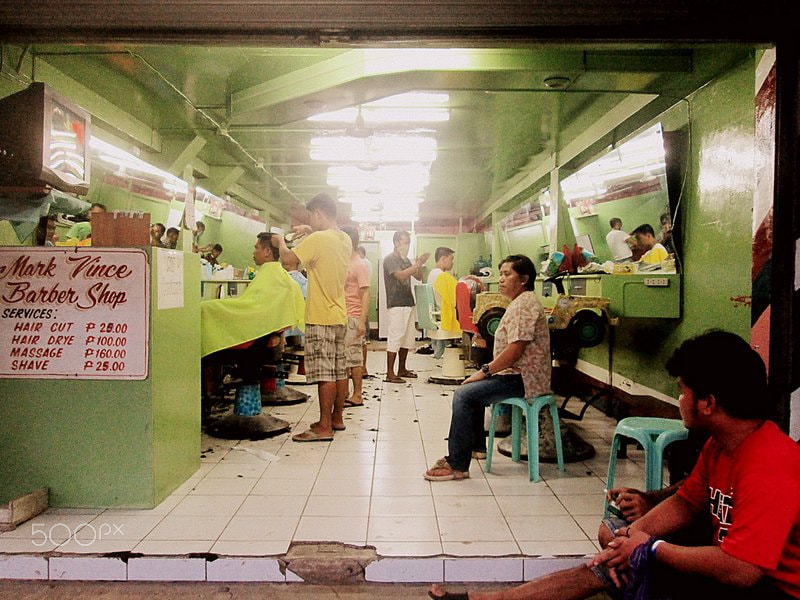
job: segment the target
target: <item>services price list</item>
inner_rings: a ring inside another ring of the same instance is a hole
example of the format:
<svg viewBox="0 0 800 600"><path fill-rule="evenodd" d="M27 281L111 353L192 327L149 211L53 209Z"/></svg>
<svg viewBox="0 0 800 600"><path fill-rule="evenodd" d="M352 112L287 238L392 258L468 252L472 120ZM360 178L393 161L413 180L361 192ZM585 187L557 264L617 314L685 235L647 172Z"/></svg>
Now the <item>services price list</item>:
<svg viewBox="0 0 800 600"><path fill-rule="evenodd" d="M115 379L146 379L147 373L149 294L149 268L145 252L133 249L14 249L0 249L0 348L0 377Z"/></svg>

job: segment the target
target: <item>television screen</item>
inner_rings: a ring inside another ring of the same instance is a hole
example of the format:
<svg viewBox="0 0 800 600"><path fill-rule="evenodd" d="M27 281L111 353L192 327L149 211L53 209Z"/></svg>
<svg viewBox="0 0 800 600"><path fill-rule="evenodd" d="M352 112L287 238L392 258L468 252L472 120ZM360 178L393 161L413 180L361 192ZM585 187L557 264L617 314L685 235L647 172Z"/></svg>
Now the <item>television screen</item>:
<svg viewBox="0 0 800 600"><path fill-rule="evenodd" d="M90 170L88 143L90 136L91 118L88 112L64 98L43 83L35 82L24 90L0 99L0 120L15 125L0 129L0 192L22 194L28 190L38 190L46 194L48 187L75 194L88 193Z"/></svg>
<svg viewBox="0 0 800 600"><path fill-rule="evenodd" d="M64 179L73 184L77 184L86 180L86 135L85 120L73 111L54 100L50 104L50 135L48 168L60 173Z"/></svg>

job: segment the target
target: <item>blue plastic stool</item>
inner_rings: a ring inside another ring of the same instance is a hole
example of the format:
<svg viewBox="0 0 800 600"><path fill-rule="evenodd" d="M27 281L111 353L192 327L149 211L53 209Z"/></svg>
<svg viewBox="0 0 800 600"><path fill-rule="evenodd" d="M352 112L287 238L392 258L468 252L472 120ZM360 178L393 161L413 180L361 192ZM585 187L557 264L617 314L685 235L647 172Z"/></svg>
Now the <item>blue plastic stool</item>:
<svg viewBox="0 0 800 600"><path fill-rule="evenodd" d="M688 438L688 431L678 419L653 418L641 417L630 417L621 420L616 427L612 441L607 480L607 488L612 490L614 481L617 456L621 442L620 437L632 438L642 445L645 455L645 491L661 489L663 482L663 455L665 447L675 441L682 440ZM604 515L608 517L608 499L605 500Z"/></svg>
<svg viewBox="0 0 800 600"><path fill-rule="evenodd" d="M492 456L493 456L496 418L506 404L511 408L512 424L512 461L520 462L521 430L521 421L522 411L525 411L527 427L529 480L539 482L539 414L542 409L549 408L554 428L558 467L561 472L565 470L557 402L553 394L548 394L528 400L516 397L505 399L493 405L490 424L485 467L487 472L491 472Z"/></svg>

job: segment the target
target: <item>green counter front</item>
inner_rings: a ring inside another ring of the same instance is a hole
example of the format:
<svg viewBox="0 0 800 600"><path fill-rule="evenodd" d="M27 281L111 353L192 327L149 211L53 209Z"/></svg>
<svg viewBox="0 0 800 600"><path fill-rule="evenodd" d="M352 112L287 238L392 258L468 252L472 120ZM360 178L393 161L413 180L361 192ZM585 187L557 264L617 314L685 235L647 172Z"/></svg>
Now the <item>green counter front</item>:
<svg viewBox="0 0 800 600"><path fill-rule="evenodd" d="M199 258L196 254L146 249L149 287L146 378L138 380L55 378L0 378L0 503L44 486L49 487L51 507L105 507L150 508L156 506L199 468L200 448L200 328ZM159 271L159 256L164 264L171 255L173 272ZM173 308L164 308L167 287Z"/></svg>
<svg viewBox="0 0 800 600"><path fill-rule="evenodd" d="M679 274L656 271L649 273L572 275L563 279L566 294L577 296L603 297L610 299L609 312L613 317L641 318L681 318L681 278ZM537 279L535 289L545 307L554 307L558 293L554 284Z"/></svg>

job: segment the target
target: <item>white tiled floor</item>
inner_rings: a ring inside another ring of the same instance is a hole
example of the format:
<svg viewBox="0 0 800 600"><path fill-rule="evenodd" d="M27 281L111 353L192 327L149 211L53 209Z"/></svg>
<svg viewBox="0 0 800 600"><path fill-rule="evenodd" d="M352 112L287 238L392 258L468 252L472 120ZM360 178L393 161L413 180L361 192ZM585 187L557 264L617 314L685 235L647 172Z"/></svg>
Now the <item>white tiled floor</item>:
<svg viewBox="0 0 800 600"><path fill-rule="evenodd" d="M425 383L436 365L430 356L411 355L408 363L421 377L406 384L387 384L376 378L365 381L366 406L345 410L346 428L329 443L294 443L287 434L268 440L238 442L204 438L201 469L154 510L51 510L12 532L0 534L0 553L89 553L126 551L163 555L208 552L236 556L285 554L292 541L337 541L360 545L374 545L381 556L499 556L582 555L593 552L603 501L608 454L615 422L591 408L582 422L568 421L596 449L597 455L589 461L568 464L564 474L548 463L541 466L543 481L535 484L527 480L527 466L495 453L493 473L485 474L483 461L473 461L468 481L430 483L421 478L426 467L445 454L453 387ZM313 385L304 388L313 398L305 404L272 410L272 414L289 420L298 432L319 418ZM628 460L620 460L616 483L641 487L644 473L641 452L630 448ZM371 372L381 373L384 353L369 353Z"/></svg>

